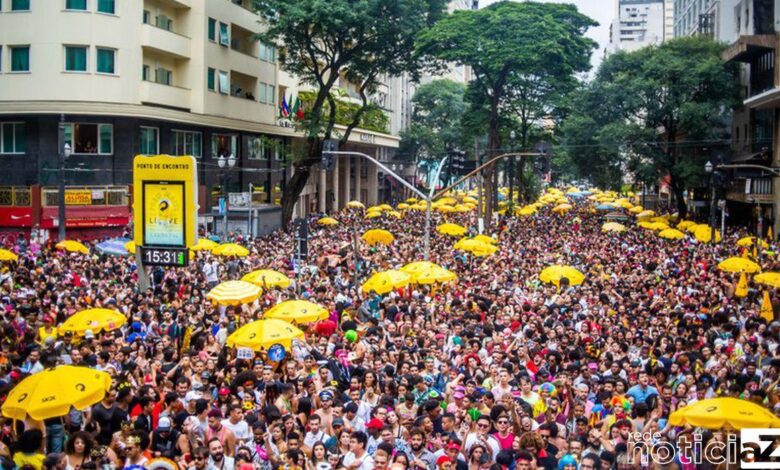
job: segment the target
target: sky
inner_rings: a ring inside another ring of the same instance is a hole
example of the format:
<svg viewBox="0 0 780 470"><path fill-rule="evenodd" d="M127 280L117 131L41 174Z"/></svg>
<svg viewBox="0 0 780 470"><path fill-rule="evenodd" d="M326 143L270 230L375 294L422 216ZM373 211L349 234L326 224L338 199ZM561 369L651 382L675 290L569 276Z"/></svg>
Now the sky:
<svg viewBox="0 0 780 470"><path fill-rule="evenodd" d="M571 3L575 4L580 12L592 18L598 22L599 26L588 31L587 36L598 42L599 46L598 50L593 53L592 62L594 69L599 65L603 58L604 51L609 42L609 27L614 18L615 11L614 2L611 0L536 0L545 3ZM480 0L479 4L481 8L499 0Z"/></svg>

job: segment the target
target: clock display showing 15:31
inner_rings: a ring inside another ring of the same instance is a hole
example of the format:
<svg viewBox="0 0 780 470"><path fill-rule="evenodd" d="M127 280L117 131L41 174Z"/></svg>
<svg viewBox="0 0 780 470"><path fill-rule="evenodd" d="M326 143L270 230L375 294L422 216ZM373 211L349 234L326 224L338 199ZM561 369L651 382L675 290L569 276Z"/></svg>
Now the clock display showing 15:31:
<svg viewBox="0 0 780 470"><path fill-rule="evenodd" d="M184 248L167 248L145 247L141 247L141 256L143 264L147 266L167 266L182 267L187 266L189 262L188 249Z"/></svg>

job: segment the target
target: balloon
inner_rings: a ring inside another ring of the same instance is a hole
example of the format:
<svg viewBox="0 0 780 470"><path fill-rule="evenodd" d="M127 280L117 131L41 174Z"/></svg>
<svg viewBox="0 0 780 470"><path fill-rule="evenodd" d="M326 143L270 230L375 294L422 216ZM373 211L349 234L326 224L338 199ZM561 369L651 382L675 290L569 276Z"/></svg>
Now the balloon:
<svg viewBox="0 0 780 470"><path fill-rule="evenodd" d="M345 332L345 337L349 342L354 343L357 341L358 336L356 331L354 330L349 330Z"/></svg>

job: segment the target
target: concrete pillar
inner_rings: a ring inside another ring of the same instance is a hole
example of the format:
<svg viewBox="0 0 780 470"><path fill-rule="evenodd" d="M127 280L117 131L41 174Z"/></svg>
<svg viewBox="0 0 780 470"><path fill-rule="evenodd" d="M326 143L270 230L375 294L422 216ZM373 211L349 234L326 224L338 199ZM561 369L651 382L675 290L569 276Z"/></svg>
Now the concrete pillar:
<svg viewBox="0 0 780 470"><path fill-rule="evenodd" d="M361 167L364 163L362 157L356 157L354 162L355 170L355 192L354 199L361 201L361 184L362 180L361 175Z"/></svg>
<svg viewBox="0 0 780 470"><path fill-rule="evenodd" d="M341 158L334 158L334 163L332 173L332 188L334 199L334 207L333 208L334 212L339 211L343 207L340 202L339 194L339 178L340 164Z"/></svg>
<svg viewBox="0 0 780 470"><path fill-rule="evenodd" d="M368 192L367 197L368 198L367 205L376 205L378 200L378 169L377 165L370 161L368 169L367 180L367 188Z"/></svg>
<svg viewBox="0 0 780 470"><path fill-rule="evenodd" d="M772 201L773 231L773 235L777 240L780 228L780 177L772 177ZM775 126L773 130L773 149L771 165L774 169L780 167L780 122L777 121L780 117L780 109L774 109L774 122ZM778 80L776 75L775 84L777 84ZM776 74L780 72L775 70Z"/></svg>
<svg viewBox="0 0 780 470"><path fill-rule="evenodd" d="M351 177L351 164L352 158L348 157L343 160L344 164L344 204L345 204L352 200L351 191L352 178Z"/></svg>
<svg viewBox="0 0 780 470"><path fill-rule="evenodd" d="M318 208L319 212L324 213L326 210L327 175L327 173L324 169L320 169L319 175L318 188Z"/></svg>

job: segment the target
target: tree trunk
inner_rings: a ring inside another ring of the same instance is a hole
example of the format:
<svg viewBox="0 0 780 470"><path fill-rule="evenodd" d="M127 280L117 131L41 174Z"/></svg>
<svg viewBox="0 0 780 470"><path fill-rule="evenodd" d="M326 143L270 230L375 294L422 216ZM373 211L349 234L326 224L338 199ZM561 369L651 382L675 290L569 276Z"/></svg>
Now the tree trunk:
<svg viewBox="0 0 780 470"><path fill-rule="evenodd" d="M677 207L680 220L686 219L687 215L687 206L685 202L684 195L684 188L680 185L675 177L671 175L670 182L671 188L676 200Z"/></svg>
<svg viewBox="0 0 780 470"><path fill-rule="evenodd" d="M491 106L489 122L487 149L486 155L488 161L496 156L500 154L501 140L498 127L499 123L498 118L499 91L494 90L491 99ZM494 183L497 163L493 163L483 171L484 181L485 214L485 226L490 227L496 202L495 197L496 190Z"/></svg>
<svg viewBox="0 0 780 470"><path fill-rule="evenodd" d="M302 166L296 167L292 176L285 186L282 198L282 227L287 233L291 227L290 222L292 218L294 207L309 178L311 166Z"/></svg>

